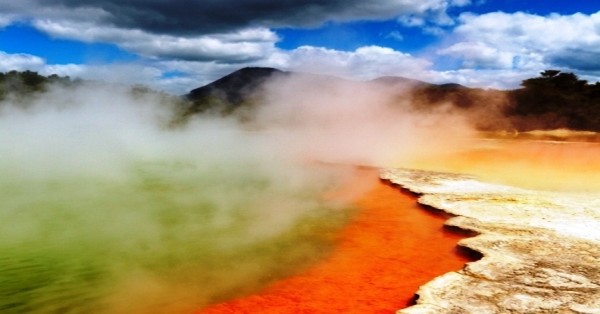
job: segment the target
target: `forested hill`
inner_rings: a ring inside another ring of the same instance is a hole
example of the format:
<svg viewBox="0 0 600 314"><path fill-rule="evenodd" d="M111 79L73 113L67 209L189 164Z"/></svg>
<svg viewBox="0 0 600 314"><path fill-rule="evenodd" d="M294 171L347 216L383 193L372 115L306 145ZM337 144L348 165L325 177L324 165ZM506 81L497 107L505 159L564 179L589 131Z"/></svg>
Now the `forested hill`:
<svg viewBox="0 0 600 314"><path fill-rule="evenodd" d="M9 71L11 72L4 73L0 72L0 100L4 100L8 95L12 95L16 97L27 97L35 93L43 92L51 84L59 84L67 86L72 84L75 82L68 77L62 77L54 74L49 76L44 76L32 71Z"/></svg>
<svg viewBox="0 0 600 314"><path fill-rule="evenodd" d="M506 115L513 120L515 128L519 130L548 129L567 128L575 130L583 130L600 131L600 82L592 84L578 78L576 74L551 70L545 70L539 77L527 79L522 82L520 89L509 91L512 106L506 111Z"/></svg>
<svg viewBox="0 0 600 314"><path fill-rule="evenodd" d="M396 84L411 87L398 90L398 98L411 99L416 110L430 110L435 107L450 104L466 114L477 111L477 117L482 119L475 124L485 130L509 129L518 131L543 130L566 128L576 130L600 131L600 83L591 84L578 78L576 74L547 69L537 77L524 80L518 89L502 91L467 87L457 84L433 84L401 77L385 77L362 83ZM259 96L260 85L270 77L294 74L270 68L245 68L234 72L214 82L196 89L185 96L191 103L190 115L211 110L226 114L234 113L237 108L254 105ZM491 123L485 119L493 116L494 120L499 117L505 120L500 123ZM331 76L330 81L343 80ZM244 98L243 95L252 95Z"/></svg>
<svg viewBox="0 0 600 314"><path fill-rule="evenodd" d="M184 97L192 102L188 113L193 114L208 111L218 111L224 114L230 114L239 107L252 102L254 96L261 86L268 79L277 76L283 76L289 73L274 68L256 67L247 67L229 74L211 83L193 90Z"/></svg>

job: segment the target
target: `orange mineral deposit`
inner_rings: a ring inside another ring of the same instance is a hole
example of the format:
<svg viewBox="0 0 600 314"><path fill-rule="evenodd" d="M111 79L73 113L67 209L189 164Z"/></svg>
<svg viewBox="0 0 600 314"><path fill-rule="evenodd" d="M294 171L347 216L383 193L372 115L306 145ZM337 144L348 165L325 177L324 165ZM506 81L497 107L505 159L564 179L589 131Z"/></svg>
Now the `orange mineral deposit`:
<svg viewBox="0 0 600 314"><path fill-rule="evenodd" d="M416 197L378 180L376 171L368 171L367 178L361 178L362 184L367 180L372 183L372 188L355 201L359 208L358 213L348 225L342 229L333 252L326 259L303 272L289 278L276 282L257 294L235 299L200 310L195 314L254 313L270 314L293 313L392 313L411 304L419 287L434 278L447 272L461 269L470 258L456 249L456 242L464 236L445 230L442 225L448 217L419 206L416 202Z"/></svg>

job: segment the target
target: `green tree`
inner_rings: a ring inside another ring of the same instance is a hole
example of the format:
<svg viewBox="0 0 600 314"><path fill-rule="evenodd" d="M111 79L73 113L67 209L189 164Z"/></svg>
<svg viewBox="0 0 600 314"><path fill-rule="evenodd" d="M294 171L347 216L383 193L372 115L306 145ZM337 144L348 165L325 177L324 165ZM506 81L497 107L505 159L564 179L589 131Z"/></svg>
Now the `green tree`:
<svg viewBox="0 0 600 314"><path fill-rule="evenodd" d="M535 122L532 126L550 129L555 128L567 128L579 130L600 130L598 122L600 114L600 85L589 85L587 81L579 79L577 75L556 70L547 70L540 73L540 77L532 78L524 80L521 85L523 88L513 91L513 95L515 102L514 106L508 111L509 116L526 117ZM527 129L526 124L520 129Z"/></svg>

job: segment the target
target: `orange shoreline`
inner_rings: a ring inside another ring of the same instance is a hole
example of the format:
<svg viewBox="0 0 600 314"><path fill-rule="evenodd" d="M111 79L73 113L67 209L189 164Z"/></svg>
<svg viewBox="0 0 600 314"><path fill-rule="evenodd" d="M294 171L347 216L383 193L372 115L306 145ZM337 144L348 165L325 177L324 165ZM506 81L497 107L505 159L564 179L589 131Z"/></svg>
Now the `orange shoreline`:
<svg viewBox="0 0 600 314"><path fill-rule="evenodd" d="M465 236L445 230L442 225L448 217L424 209L416 203L416 197L378 180L376 171L369 170L366 179L362 175L360 180L371 180L374 186L354 202L360 209L350 223L341 230L336 247L329 257L300 274L274 283L259 293L215 305L199 311L195 314L256 313L382 313L392 313L411 304L419 287L439 275L462 268L464 264L472 259L456 250L456 242Z"/></svg>

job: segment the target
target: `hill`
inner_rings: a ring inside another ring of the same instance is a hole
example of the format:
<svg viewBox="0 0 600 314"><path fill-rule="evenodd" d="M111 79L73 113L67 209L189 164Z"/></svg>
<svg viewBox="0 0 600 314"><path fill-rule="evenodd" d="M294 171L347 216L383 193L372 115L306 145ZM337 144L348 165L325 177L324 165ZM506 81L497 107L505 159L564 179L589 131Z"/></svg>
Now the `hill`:
<svg viewBox="0 0 600 314"><path fill-rule="evenodd" d="M363 82L347 80L339 77L296 72L287 72L271 68L250 67L241 69L232 73L209 84L195 89L184 96L190 103L187 115L207 112L225 115L235 114L242 108L246 111L260 104L264 97L265 83L271 79L278 80L283 78L298 77L307 82L313 92L316 85L319 92L328 93L339 92L336 87L345 86L344 92L355 93L359 90L371 90L384 93L397 104L409 102L412 110L421 111L432 111L450 104L456 109L473 114L481 112L483 107L489 108L492 102L496 112L498 107L507 105L503 100L506 93L498 91L471 88L456 84L433 84L404 77L386 76ZM490 129L501 128L497 124L498 118L475 122L482 129ZM307 92L306 97L316 97L313 93Z"/></svg>
<svg viewBox="0 0 600 314"><path fill-rule="evenodd" d="M229 74L207 85L194 89L184 96L187 100L191 101L191 105L188 110L188 114L199 113L209 111L213 112L215 111L227 114L232 112L244 104L248 103L253 99L263 83L273 76L285 76L289 73L274 68L258 67L246 67Z"/></svg>
<svg viewBox="0 0 600 314"><path fill-rule="evenodd" d="M25 100L34 94L46 91L47 87L52 84L59 84L65 86L72 85L78 82L72 80L68 77L63 77L56 75L44 76L32 71L11 71L4 73L0 72L0 101L4 100L10 96L16 100Z"/></svg>

